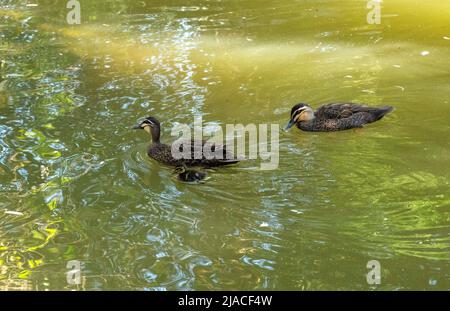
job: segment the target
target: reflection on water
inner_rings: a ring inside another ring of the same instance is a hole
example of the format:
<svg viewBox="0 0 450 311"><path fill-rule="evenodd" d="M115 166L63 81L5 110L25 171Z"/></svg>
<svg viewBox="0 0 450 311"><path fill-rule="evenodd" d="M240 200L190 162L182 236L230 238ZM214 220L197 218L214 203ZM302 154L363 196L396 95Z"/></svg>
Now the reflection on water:
<svg viewBox="0 0 450 311"><path fill-rule="evenodd" d="M382 25L365 25L365 1L270 2L264 7L252 0L235 3L202 1L196 7L158 1L125 2L121 1L84 1L85 19L81 26L65 25L65 9L45 0L36 7L26 6L25 1L4 5L0 11L0 58L6 61L0 79L0 289L125 289L151 290L274 289L309 290L338 289L370 289L365 277L367 260L376 259L382 264L382 289L449 289L450 269L449 157L448 124L450 82L446 65L449 56L448 7L437 0L421 4L399 0L384 4ZM155 115L163 122L163 137L170 141L169 128L176 122L191 123L195 114L202 114L206 123L286 123L291 105L301 100L315 104L336 100L364 102L375 105L388 104L397 107L394 113L365 129L334 133L283 133L280 138L280 168L274 171L258 171L259 164L252 161L210 172L207 183L191 185L178 182L171 170L147 159L145 138L129 129L142 116ZM84 262L82 285L69 285L66 280L67 261L78 260Z"/></svg>

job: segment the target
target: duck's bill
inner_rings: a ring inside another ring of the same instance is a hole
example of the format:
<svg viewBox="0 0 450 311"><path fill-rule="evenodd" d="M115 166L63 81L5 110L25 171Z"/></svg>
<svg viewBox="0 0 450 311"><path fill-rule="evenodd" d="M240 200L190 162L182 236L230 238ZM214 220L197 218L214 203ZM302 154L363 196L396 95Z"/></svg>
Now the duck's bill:
<svg viewBox="0 0 450 311"><path fill-rule="evenodd" d="M140 124L133 126L132 129L141 129L142 128Z"/></svg>
<svg viewBox="0 0 450 311"><path fill-rule="evenodd" d="M291 119L284 129L284 131L288 131L295 123L295 121Z"/></svg>

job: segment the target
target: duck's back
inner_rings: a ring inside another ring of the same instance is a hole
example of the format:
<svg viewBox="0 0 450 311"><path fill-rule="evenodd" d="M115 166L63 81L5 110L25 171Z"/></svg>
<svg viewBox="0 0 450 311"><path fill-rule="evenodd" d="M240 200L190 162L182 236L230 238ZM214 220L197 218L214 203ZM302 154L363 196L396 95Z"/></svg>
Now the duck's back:
<svg viewBox="0 0 450 311"><path fill-rule="evenodd" d="M353 103L332 103L320 107L316 111L314 120L307 122L301 122L297 124L300 129L307 131L337 131L361 127L366 124L375 122L394 109L390 106L380 107L381 108L367 106Z"/></svg>
<svg viewBox="0 0 450 311"><path fill-rule="evenodd" d="M172 146L159 143L159 144L151 144L148 150L148 155L152 158L162 163L175 166L181 165L192 166L202 166L209 167L226 165L239 162L239 160L233 158L233 155L227 150L225 145L216 144L206 145L207 141L196 141L193 140L189 141L185 141L179 142L179 148L180 156L185 155L188 157L177 159L172 156ZM188 152L184 152L184 148L188 148ZM209 155L207 151L211 151Z"/></svg>
<svg viewBox="0 0 450 311"><path fill-rule="evenodd" d="M154 143L149 146L149 147L147 151L148 156L163 164L174 165L180 164L182 163L177 163L178 161L172 156L171 147L167 145L159 143Z"/></svg>

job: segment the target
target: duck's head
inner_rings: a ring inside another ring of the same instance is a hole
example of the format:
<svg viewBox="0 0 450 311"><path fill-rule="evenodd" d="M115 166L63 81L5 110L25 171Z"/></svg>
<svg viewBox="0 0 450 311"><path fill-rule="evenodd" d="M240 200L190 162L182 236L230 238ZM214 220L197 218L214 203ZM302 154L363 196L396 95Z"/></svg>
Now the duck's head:
<svg viewBox="0 0 450 311"><path fill-rule="evenodd" d="M147 117L141 122L137 125L132 128L135 129L143 129L150 133L151 133L151 129L159 129L160 127L160 123L156 118L152 117Z"/></svg>
<svg viewBox="0 0 450 311"><path fill-rule="evenodd" d="M152 117L147 117L141 122L132 128L135 129L142 129L151 134L154 141L155 142L159 141L160 125L160 123L156 118Z"/></svg>
<svg viewBox="0 0 450 311"><path fill-rule="evenodd" d="M300 103L292 107L290 115L290 120L284 130L286 131L291 128L294 124L305 121L310 121L314 119L314 111L309 105L302 103Z"/></svg>

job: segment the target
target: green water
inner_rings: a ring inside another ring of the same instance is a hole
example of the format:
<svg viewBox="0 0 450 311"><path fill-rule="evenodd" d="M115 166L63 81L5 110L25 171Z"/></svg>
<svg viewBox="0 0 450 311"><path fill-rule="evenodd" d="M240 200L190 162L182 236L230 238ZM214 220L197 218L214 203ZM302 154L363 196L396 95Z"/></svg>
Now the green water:
<svg viewBox="0 0 450 311"><path fill-rule="evenodd" d="M38 6L26 6L34 1L0 1L0 58L5 61L0 92L0 289L63 290L265 290L433 290L450 288L450 102L450 3L446 1L414 1L392 0L383 2L381 25L368 25L366 1L255 1L82 1L82 25L66 24L66 1L37 1ZM260 171L256 160L209 172L210 179L200 186L178 183L171 170L148 159L145 152L149 137L129 129L139 118L154 115L162 121L164 141L171 141L170 128L177 123L192 123L195 115L202 114L205 124L287 123L291 106L301 101L316 105L333 101L353 101L376 105L393 105L397 109L386 118L363 129L332 133L305 133L294 129L280 135L280 165L276 171ZM83 261L82 285L71 285L66 282L67 261ZM381 285L367 285L367 261L378 260L381 265Z"/></svg>

